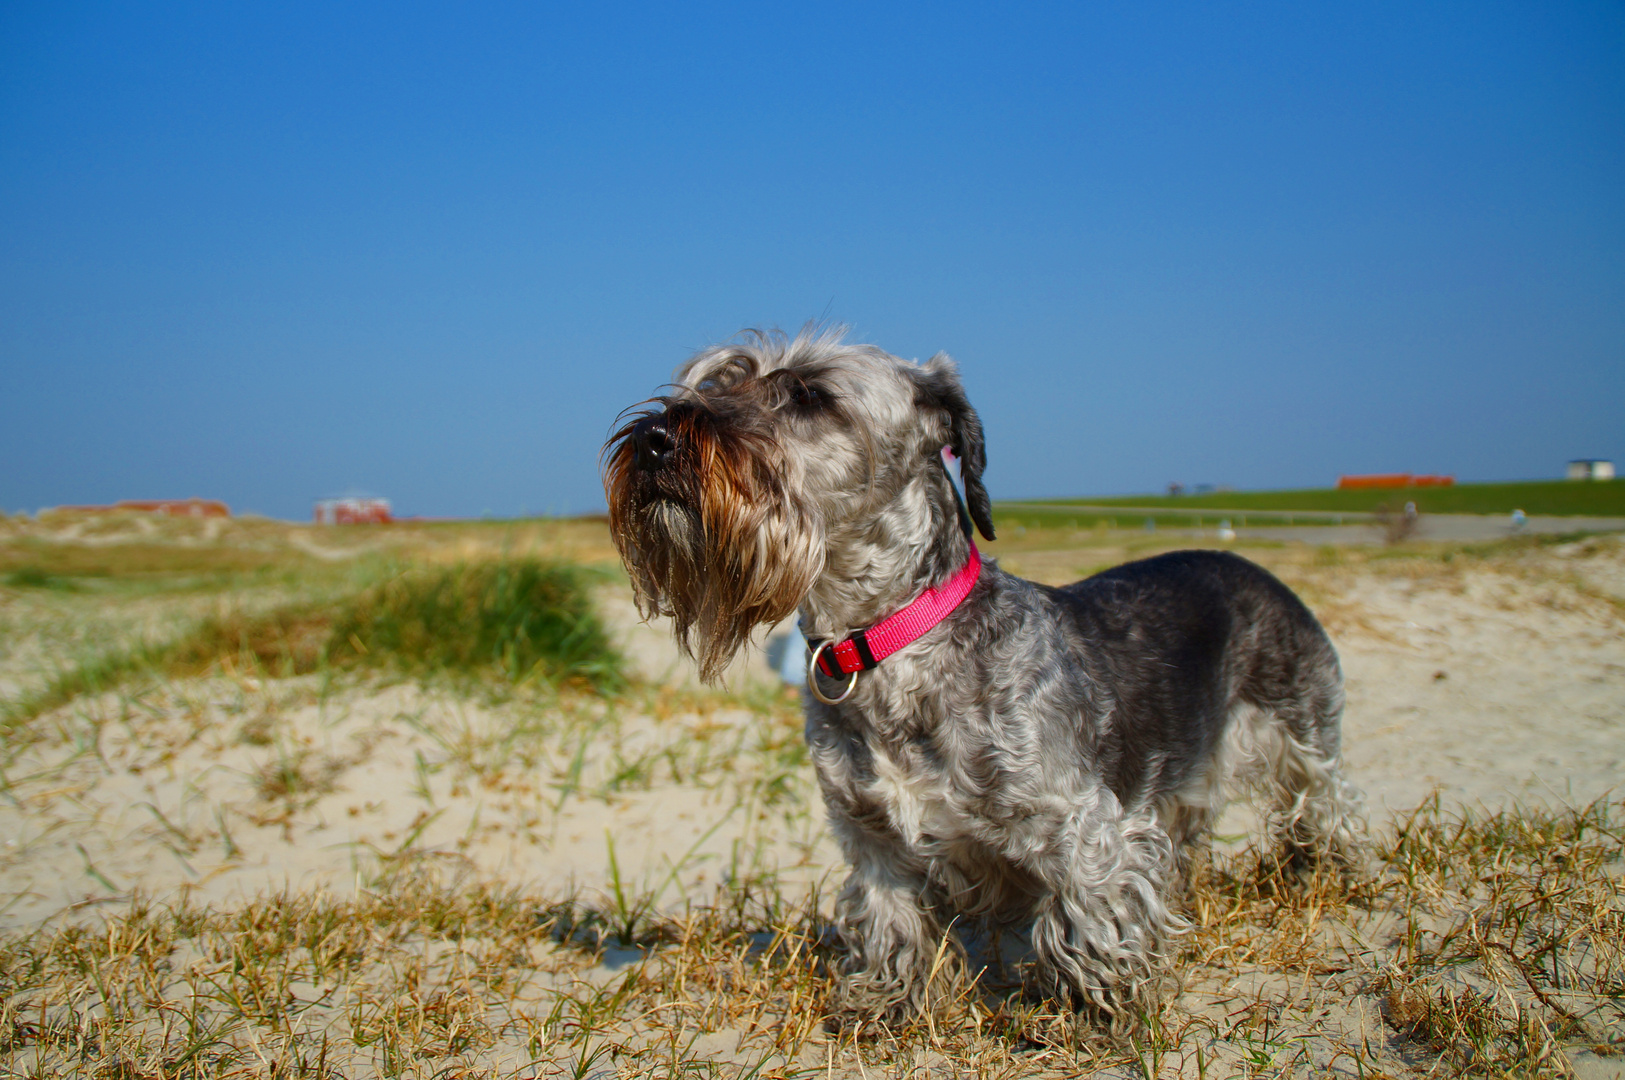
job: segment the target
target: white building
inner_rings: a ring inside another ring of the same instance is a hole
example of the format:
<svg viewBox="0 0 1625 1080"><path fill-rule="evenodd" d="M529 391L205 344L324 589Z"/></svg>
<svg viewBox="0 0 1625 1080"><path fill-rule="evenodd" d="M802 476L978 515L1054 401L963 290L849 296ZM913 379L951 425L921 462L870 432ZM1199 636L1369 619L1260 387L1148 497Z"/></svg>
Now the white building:
<svg viewBox="0 0 1625 1080"><path fill-rule="evenodd" d="M316 524L386 524L393 521L391 502L387 499L375 496L354 494L324 499L316 501L313 517Z"/></svg>
<svg viewBox="0 0 1625 1080"><path fill-rule="evenodd" d="M1610 460L1598 459L1576 459L1568 462L1566 475L1568 480L1589 480L1602 481L1613 480L1616 475L1614 463Z"/></svg>

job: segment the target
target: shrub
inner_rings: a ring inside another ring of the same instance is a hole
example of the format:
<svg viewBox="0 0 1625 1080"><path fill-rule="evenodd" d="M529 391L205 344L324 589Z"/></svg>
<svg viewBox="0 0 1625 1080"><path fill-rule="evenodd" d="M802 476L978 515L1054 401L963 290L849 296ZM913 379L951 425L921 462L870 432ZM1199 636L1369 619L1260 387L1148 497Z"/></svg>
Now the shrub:
<svg viewBox="0 0 1625 1080"><path fill-rule="evenodd" d="M222 665L260 669L276 678L304 674L330 667L381 667L416 676L445 675L499 679L509 683L579 681L597 691L613 691L623 685L622 660L593 608L589 594L590 572L574 566L531 559L509 559L442 567L409 569L340 599L296 604L257 614L233 613L208 619L177 640L98 656L61 672L42 690L5 705L9 722L20 721L86 693L108 690L145 670L195 676Z"/></svg>
<svg viewBox="0 0 1625 1080"><path fill-rule="evenodd" d="M598 687L620 682L620 661L592 607L585 572L573 566L523 559L465 564L431 570L410 570L361 593L338 612L328 639L327 655L334 663L384 663L410 670L494 673L513 683L539 676L548 679L582 678Z"/></svg>

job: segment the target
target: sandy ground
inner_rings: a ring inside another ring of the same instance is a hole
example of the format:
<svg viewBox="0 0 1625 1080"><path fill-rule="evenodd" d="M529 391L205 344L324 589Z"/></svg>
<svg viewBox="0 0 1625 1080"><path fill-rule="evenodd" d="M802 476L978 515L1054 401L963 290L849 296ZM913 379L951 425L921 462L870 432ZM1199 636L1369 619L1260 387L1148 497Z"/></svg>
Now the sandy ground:
<svg viewBox="0 0 1625 1080"><path fill-rule="evenodd" d="M9 745L0 810L0 929L23 930L87 916L139 894L228 904L281 888L352 890L381 863L409 854L464 867L549 894L647 892L671 908L727 876L769 872L791 887L833 884L841 872L801 748L796 694L779 684L758 651L736 663L725 695L699 689L662 627L639 624L624 588L606 586L599 599L638 671L662 688L614 706L586 697L494 701L408 683L325 686L312 678L263 682L245 676L143 686L76 702L32 722L29 740ZM1502 806L1515 801L1581 805L1620 788L1625 777L1625 542L1607 537L1477 559L1432 556L1353 560L1298 544L1258 553L1321 614L1342 654L1347 678L1346 772L1366 793L1374 826L1437 792L1445 802ZM1042 580L1066 581L1128 552L1008 548L1006 567ZM51 649L51 623L24 590L0 590L0 615L13 630L40 619L40 634L9 635L0 667ZM1326 1024L1349 1031L1381 1024L1370 1001L1356 1000L1326 1013ZM1251 815L1238 806L1219 827L1222 834L1245 832ZM1217 1001L1259 989L1216 987ZM1614 1075L1612 1058L1585 1075ZM137 623L171 618L164 612L139 615Z"/></svg>
<svg viewBox="0 0 1625 1080"><path fill-rule="evenodd" d="M607 588L600 597L638 670L669 689L613 709L593 700L491 702L407 684L324 689L310 680L216 679L147 687L76 702L34 722L36 742L13 750L0 817L1 926L19 927L135 889L160 896L184 887L213 900L282 886L337 885L354 879L359 863L410 845L546 888L607 888L614 867L626 882L666 883L673 897L744 859L794 869L810 878L838 870L801 757L794 694L779 687L758 651L734 665L732 698L702 694L661 626L640 625L623 591ZM1620 787L1625 771L1625 544L1600 539L1467 566L1422 559L1342 566L1279 558L1276 569L1303 592L1334 634L1347 675L1346 770L1366 795L1375 821L1439 792L1447 801L1501 805L1513 800L1582 804ZM1018 550L1006 561L1040 579L1069 580L1079 555ZM6 611L15 623L30 598L11 596Z"/></svg>

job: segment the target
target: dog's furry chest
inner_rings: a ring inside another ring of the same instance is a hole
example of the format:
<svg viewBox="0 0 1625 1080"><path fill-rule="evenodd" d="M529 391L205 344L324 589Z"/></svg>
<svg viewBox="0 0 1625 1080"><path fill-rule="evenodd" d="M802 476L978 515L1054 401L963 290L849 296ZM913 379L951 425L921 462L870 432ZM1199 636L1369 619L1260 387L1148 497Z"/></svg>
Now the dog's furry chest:
<svg viewBox="0 0 1625 1080"><path fill-rule="evenodd" d="M971 779L964 760L946 758L926 739L895 743L875 738L832 743L813 734L816 723L809 721L809 743L835 831L850 861L862 860L864 848L882 848L890 859L900 858L930 884L935 894L959 912L1005 914L1024 909L1032 894L1032 877L1023 864L1023 854L1043 850L1058 820L1066 816L1065 800L1039 798L1027 803L1008 787L992 793Z"/></svg>
<svg viewBox="0 0 1625 1080"><path fill-rule="evenodd" d="M868 832L892 846L900 845L921 862L984 863L990 850L1005 849L1009 828L1031 814L1009 800L1016 793L1007 785L989 785L987 776L979 776L977 765L997 752L990 741L960 737L950 742L923 732L909 737L884 737L871 728L843 725L833 711L810 710L806 735L826 800L838 805Z"/></svg>
<svg viewBox="0 0 1625 1080"><path fill-rule="evenodd" d="M885 807L893 832L915 850L935 847L960 838L969 831L971 817L966 808L964 794L956 789L950 774L937 765L927 764L927 749L917 743L889 748L875 740L869 744L869 776L859 782L864 794Z"/></svg>

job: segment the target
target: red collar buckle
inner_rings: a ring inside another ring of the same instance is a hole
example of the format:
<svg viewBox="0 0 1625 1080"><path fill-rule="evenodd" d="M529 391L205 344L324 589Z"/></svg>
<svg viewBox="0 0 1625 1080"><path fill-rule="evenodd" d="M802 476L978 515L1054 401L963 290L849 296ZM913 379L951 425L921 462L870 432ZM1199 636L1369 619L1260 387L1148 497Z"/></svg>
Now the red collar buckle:
<svg viewBox="0 0 1625 1080"><path fill-rule="evenodd" d="M810 639L808 685L814 695L829 704L838 704L855 688L857 672L873 668L887 657L917 640L944 620L967 596L978 579L982 563L976 545L971 542L966 563L956 575L940 587L929 587L908 605L877 623L833 644L826 639ZM839 698L829 699L820 692L813 677L813 668L830 678L851 675L847 689Z"/></svg>

